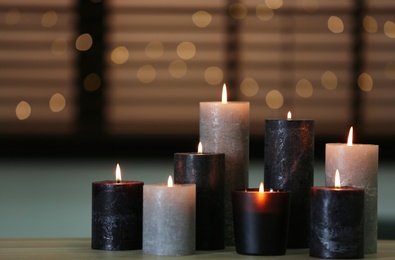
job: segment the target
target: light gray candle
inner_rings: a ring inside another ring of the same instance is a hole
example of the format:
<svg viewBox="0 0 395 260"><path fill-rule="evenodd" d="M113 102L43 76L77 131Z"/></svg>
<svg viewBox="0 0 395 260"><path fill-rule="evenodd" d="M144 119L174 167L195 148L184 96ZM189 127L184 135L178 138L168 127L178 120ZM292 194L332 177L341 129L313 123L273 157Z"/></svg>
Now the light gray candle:
<svg viewBox="0 0 395 260"><path fill-rule="evenodd" d="M352 144L352 138L348 145L345 143L330 143L326 144L326 157L325 162L326 184L328 186L334 186L335 173L338 168L340 174L341 186L351 186L365 189L364 218L364 253L367 254L377 253L377 186L378 164L378 145L368 144ZM352 130L350 134L352 137Z"/></svg>
<svg viewBox="0 0 395 260"><path fill-rule="evenodd" d="M223 102L200 102L200 140L203 145L203 153L225 153L225 186L224 191L225 235L225 245L230 246L234 245L233 217L232 211L231 190L247 188L248 184L249 154L249 110L250 106L249 102L226 102L223 95Z"/></svg>
<svg viewBox="0 0 395 260"><path fill-rule="evenodd" d="M190 255L195 253L195 226L196 188L196 184L176 184L171 187L166 184L154 184L150 185L144 185L143 190L143 254L166 256L175 256Z"/></svg>

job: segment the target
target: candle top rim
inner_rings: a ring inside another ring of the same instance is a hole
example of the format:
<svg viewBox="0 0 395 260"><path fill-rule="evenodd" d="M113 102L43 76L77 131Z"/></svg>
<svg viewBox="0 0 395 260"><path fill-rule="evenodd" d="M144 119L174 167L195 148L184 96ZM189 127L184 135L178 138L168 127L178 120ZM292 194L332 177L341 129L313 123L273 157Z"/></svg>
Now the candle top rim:
<svg viewBox="0 0 395 260"><path fill-rule="evenodd" d="M292 122L292 121L296 122L305 121L314 122L314 119L310 119L306 118L306 119L301 118L297 119L291 118L293 119L282 119L278 118L280 119L274 118L268 118L264 120L267 121L287 121Z"/></svg>
<svg viewBox="0 0 395 260"><path fill-rule="evenodd" d="M346 146L350 147L354 146L378 146L378 144L368 144L358 143L354 143L350 146L349 146L346 141L345 143L338 142L334 143L326 143L326 145L331 145L342 146Z"/></svg>
<svg viewBox="0 0 395 260"><path fill-rule="evenodd" d="M227 103L222 103L222 101L201 101L200 104L208 103L213 104L227 105L228 104L250 104L250 102L248 101L227 101Z"/></svg>
<svg viewBox="0 0 395 260"><path fill-rule="evenodd" d="M191 183L187 183L183 184L173 183L173 187L168 187L168 184L166 183L155 183L153 184L146 184L143 186L159 187L173 188L176 187L185 187L196 186L196 184Z"/></svg>
<svg viewBox="0 0 395 260"><path fill-rule="evenodd" d="M343 191L365 191L363 190L365 189L356 187L348 186L343 186L339 187L331 186L314 186L310 188L312 189L321 190L326 190Z"/></svg>
<svg viewBox="0 0 395 260"><path fill-rule="evenodd" d="M173 155L196 155L200 156L215 155L225 156L225 153L221 153L207 152L200 153L196 152L177 152Z"/></svg>
<svg viewBox="0 0 395 260"><path fill-rule="evenodd" d="M140 181L128 180L123 180L119 182L118 182L115 180L103 180L101 181L96 181L91 183L94 184L99 184L106 185L110 185L117 184L115 185L130 184L140 184L144 185L144 182Z"/></svg>
<svg viewBox="0 0 395 260"><path fill-rule="evenodd" d="M232 192L243 193L258 194L262 192L259 192L259 188L247 188L245 189L236 189L232 190ZM264 189L264 193L267 194L278 194L291 193L291 191L286 190L276 189L272 191L271 191L268 189Z"/></svg>

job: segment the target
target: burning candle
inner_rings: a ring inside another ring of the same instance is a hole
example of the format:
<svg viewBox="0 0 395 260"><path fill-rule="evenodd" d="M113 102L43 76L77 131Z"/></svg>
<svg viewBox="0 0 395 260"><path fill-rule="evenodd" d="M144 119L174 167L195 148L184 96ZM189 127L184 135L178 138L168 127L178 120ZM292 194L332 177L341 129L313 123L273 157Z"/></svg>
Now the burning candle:
<svg viewBox="0 0 395 260"><path fill-rule="evenodd" d="M202 153L202 143L199 143L197 153L174 153L174 178L176 184L196 184L196 250L216 250L225 248L224 235L224 187L225 155L220 153Z"/></svg>
<svg viewBox="0 0 395 260"><path fill-rule="evenodd" d="M286 119L282 120L266 120L264 158L264 181L266 185L275 189L288 190L292 192L288 241L288 248L308 248L309 228L310 200L310 189L313 185L314 171L314 120L293 120L290 111Z"/></svg>
<svg viewBox="0 0 395 260"><path fill-rule="evenodd" d="M233 218L232 210L231 191L234 189L242 189L248 187L249 151L249 102L227 102L226 86L224 83L222 94L222 102L200 102L200 140L204 145L204 152L211 153L224 153L226 162L225 165L225 183L224 196L225 200L224 204L225 220L225 245L234 245Z"/></svg>
<svg viewBox="0 0 395 260"><path fill-rule="evenodd" d="M160 184L144 185L143 190L143 253L146 254L164 256L173 256L190 255L195 253L195 221L196 199L196 184L174 184L170 175L167 184Z"/></svg>
<svg viewBox="0 0 395 260"><path fill-rule="evenodd" d="M133 250L142 248L142 219L143 187L144 183L139 181L121 181L121 171L118 163L116 170L116 180L112 181L110 180L95 182L92 183L92 231L91 248L103 250Z"/></svg>
<svg viewBox="0 0 395 260"><path fill-rule="evenodd" d="M234 219L235 241L236 251L238 254L261 255L284 255L286 251L287 243L288 224L290 203L291 199L291 193L287 191L281 191L275 190L265 191L262 182L259 189L238 189L232 191L232 195Z"/></svg>
<svg viewBox="0 0 395 260"><path fill-rule="evenodd" d="M322 186L324 187L311 187L311 215L310 244L309 251L311 257L328 258L364 258L364 189L349 187L341 187L340 182L339 171L336 171L337 180L334 187Z"/></svg>
<svg viewBox="0 0 395 260"><path fill-rule="evenodd" d="M341 177L341 186L351 186L365 189L365 199L364 228L365 232L364 237L365 240L364 245L365 254L377 253L377 185L378 163L378 145L368 144L353 144L352 135L353 137L353 129L351 126L347 143L330 143L326 144L326 157L325 162L326 184L328 186L333 186L334 182L334 172L338 168L342 176Z"/></svg>

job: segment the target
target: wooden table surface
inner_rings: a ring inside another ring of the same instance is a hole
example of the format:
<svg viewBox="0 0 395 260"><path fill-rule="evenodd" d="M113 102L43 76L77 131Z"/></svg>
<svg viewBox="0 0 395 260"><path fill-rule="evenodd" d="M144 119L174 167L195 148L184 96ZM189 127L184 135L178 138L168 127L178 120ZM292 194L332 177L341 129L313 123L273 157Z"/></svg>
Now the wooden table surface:
<svg viewBox="0 0 395 260"><path fill-rule="evenodd" d="M225 250L211 251L197 251L195 255L184 256L180 257L166 257L154 256L142 254L142 250L122 251L110 251L92 250L90 247L90 238L46 238L30 239L0 239L0 259L27 259L31 260L38 259L48 259L121 259L125 258L134 259L158 259L162 258L167 260L174 259L256 259L281 259L285 260L290 259L315 259L308 255L308 249L288 249L286 255L280 256L252 256L240 255L236 253L233 247L226 248ZM380 240L378 243L378 253L365 255L365 259L395 259L395 240Z"/></svg>

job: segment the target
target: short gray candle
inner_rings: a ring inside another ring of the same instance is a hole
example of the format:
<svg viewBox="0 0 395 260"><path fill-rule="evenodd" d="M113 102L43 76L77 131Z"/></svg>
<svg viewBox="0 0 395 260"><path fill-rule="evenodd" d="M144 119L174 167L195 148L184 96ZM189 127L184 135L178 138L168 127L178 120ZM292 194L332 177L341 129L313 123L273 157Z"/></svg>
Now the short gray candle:
<svg viewBox="0 0 395 260"><path fill-rule="evenodd" d="M234 189L242 189L248 187L249 151L249 110L250 106L249 102L200 102L200 141L204 144L203 149L204 153L225 153L225 194L224 198L225 226L225 245L230 246L234 245L233 214L232 210L231 191Z"/></svg>
<svg viewBox="0 0 395 260"><path fill-rule="evenodd" d="M167 184L154 184L150 185L144 185L143 190L143 254L166 256L175 256L190 255L195 253L195 232L196 184L190 184L175 185L169 188Z"/></svg>

